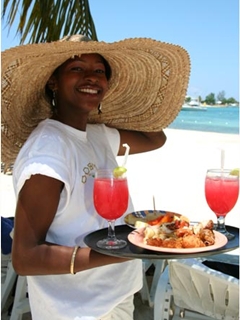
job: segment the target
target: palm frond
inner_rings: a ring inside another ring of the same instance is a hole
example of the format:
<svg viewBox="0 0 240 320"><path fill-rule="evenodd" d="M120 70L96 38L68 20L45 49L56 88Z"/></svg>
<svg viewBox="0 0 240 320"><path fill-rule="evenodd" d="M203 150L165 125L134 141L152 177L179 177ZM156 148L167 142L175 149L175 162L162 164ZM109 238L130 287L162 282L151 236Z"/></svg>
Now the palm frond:
<svg viewBox="0 0 240 320"><path fill-rule="evenodd" d="M57 40L66 35L79 34L83 34L94 40L97 40L97 36L94 23L91 14L88 0L8 0L4 0L3 4L2 19L3 19L7 16L6 22L10 30L15 20L19 19L17 30L17 32L20 36L20 44L27 42L31 43L48 42ZM20 18L18 12L18 8L21 8Z"/></svg>

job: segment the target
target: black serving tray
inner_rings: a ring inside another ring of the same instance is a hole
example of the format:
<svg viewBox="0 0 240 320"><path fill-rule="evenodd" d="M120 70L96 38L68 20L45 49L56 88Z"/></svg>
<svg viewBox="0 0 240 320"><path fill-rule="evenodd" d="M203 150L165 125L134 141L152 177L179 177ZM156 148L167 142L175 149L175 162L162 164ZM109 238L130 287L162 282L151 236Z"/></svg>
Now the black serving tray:
<svg viewBox="0 0 240 320"><path fill-rule="evenodd" d="M95 251L103 254L112 256L128 258L147 259L179 259L188 258L205 257L227 252L239 248L239 229L231 226L226 226L227 230L231 233L235 235L234 239L228 241L228 242L225 246L215 250L203 252L191 253L183 254L185 253L178 253L180 254L172 253L160 252L149 250L136 246L132 244L128 241L128 235L134 230L126 224L115 227L116 236L127 241L127 247L120 249L101 249L96 246L97 241L107 237L107 228L101 229L97 231L91 233L84 237L84 241L86 245Z"/></svg>

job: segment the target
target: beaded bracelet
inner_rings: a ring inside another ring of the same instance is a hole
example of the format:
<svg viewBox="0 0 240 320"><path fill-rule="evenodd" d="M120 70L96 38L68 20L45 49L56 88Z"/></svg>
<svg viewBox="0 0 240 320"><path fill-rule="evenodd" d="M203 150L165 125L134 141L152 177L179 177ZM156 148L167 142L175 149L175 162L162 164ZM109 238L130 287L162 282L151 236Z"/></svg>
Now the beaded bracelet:
<svg viewBox="0 0 240 320"><path fill-rule="evenodd" d="M73 276L75 274L74 269L75 260L77 252L79 248L79 246L75 246L74 250L72 254L70 266L70 272Z"/></svg>

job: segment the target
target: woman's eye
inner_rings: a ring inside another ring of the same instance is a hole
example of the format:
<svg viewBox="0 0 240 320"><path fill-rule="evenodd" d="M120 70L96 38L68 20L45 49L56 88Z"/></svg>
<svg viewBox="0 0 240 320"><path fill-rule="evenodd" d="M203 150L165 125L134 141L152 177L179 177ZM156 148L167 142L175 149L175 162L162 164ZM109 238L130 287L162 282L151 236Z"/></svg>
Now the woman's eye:
<svg viewBox="0 0 240 320"><path fill-rule="evenodd" d="M79 67L73 67L72 70L77 71L83 71L83 68L82 68L78 66Z"/></svg>
<svg viewBox="0 0 240 320"><path fill-rule="evenodd" d="M101 69L97 69L96 72L96 73L105 74L105 70Z"/></svg>
<svg viewBox="0 0 240 320"><path fill-rule="evenodd" d="M73 66L75 67L71 67L71 70L75 72L91 72L93 73L105 75L105 70L103 69L95 69L95 70L93 69L92 71L88 70L85 70L85 68L80 66Z"/></svg>

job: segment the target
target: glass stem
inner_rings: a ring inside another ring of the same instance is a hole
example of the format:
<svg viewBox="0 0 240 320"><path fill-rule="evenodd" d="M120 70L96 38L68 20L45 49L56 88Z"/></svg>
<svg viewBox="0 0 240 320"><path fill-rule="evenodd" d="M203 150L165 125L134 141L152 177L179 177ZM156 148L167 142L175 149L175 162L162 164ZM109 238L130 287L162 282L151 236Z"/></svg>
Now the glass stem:
<svg viewBox="0 0 240 320"><path fill-rule="evenodd" d="M116 238L115 233L115 220L111 220L109 221L108 222L108 238L111 242L111 239L113 242Z"/></svg>
<svg viewBox="0 0 240 320"><path fill-rule="evenodd" d="M221 231L219 232L223 231L226 231L225 224L225 216L218 216L217 219L217 230Z"/></svg>

